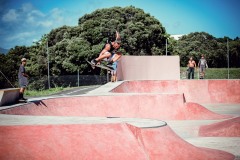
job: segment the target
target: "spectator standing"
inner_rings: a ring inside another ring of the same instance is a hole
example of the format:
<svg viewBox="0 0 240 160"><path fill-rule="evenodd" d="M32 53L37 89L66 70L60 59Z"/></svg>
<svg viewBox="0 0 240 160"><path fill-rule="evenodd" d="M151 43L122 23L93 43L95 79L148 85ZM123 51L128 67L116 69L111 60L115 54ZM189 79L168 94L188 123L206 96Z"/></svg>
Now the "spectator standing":
<svg viewBox="0 0 240 160"><path fill-rule="evenodd" d="M206 68L208 68L207 62L203 54L201 55L201 59L200 59L198 64L199 68L200 75L200 79L204 79L205 75Z"/></svg>
<svg viewBox="0 0 240 160"><path fill-rule="evenodd" d="M188 68L188 79L192 78L193 80L194 78L194 71L196 68L196 63L193 59L193 57L190 57L189 61L188 62L188 66L187 64Z"/></svg>
<svg viewBox="0 0 240 160"><path fill-rule="evenodd" d="M25 100L28 100L23 97L25 96L23 96L25 91L28 84L28 79L29 77L26 73L25 67L27 59L26 61L26 58L22 58L21 60L21 64L19 68L18 77L20 87L19 100L27 101Z"/></svg>

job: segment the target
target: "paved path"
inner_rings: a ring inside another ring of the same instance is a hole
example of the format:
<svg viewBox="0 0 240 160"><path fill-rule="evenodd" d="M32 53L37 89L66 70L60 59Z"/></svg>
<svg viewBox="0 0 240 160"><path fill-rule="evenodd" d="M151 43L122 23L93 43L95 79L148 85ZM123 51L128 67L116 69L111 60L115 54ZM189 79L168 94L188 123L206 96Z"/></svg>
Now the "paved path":
<svg viewBox="0 0 240 160"><path fill-rule="evenodd" d="M90 91L94 90L99 87L101 86L99 85L95 85L91 86L86 86L76 87L62 92L55 94L52 95L57 96L63 96L76 95L80 95L88 93Z"/></svg>

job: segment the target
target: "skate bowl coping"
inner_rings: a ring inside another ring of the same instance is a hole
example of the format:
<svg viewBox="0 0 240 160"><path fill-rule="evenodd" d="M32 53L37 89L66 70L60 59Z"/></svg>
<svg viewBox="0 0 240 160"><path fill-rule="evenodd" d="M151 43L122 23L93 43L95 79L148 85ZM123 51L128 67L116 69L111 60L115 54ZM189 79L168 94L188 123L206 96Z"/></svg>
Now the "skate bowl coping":
<svg viewBox="0 0 240 160"><path fill-rule="evenodd" d="M18 88L8 88L6 89L0 89L0 106L2 106L16 103L19 97L19 93L20 89Z"/></svg>
<svg viewBox="0 0 240 160"><path fill-rule="evenodd" d="M125 81L121 84L112 90L110 92L119 93L183 93L185 98L186 102L207 103L240 103L240 80L165 80L161 81L157 80L155 81Z"/></svg>

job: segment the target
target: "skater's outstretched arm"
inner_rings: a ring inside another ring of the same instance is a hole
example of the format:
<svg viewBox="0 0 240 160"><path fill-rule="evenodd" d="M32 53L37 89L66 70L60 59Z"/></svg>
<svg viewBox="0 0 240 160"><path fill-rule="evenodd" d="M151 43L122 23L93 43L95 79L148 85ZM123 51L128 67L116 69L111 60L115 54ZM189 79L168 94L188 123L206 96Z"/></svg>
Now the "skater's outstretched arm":
<svg viewBox="0 0 240 160"><path fill-rule="evenodd" d="M116 31L116 41L120 41L121 39L120 35L118 31Z"/></svg>

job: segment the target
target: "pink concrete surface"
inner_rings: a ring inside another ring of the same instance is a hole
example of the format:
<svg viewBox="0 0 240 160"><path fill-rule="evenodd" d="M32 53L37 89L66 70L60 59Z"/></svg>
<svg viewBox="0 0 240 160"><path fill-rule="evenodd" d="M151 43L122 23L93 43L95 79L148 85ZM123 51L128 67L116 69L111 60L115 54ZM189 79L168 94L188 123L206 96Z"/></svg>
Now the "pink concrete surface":
<svg viewBox="0 0 240 160"><path fill-rule="evenodd" d="M146 149L150 156L150 159L159 160L159 159L170 160L190 160L188 159L197 160L221 160L234 159L234 157L236 157L231 154L221 151L212 149L202 148L196 147L183 140L171 130L171 128L167 126L168 127L162 127L158 129L153 129L141 130L141 136L143 140L143 143Z"/></svg>
<svg viewBox="0 0 240 160"><path fill-rule="evenodd" d="M176 80L180 79L180 61L179 56L122 56L121 60L119 61L117 73L118 80Z"/></svg>
<svg viewBox="0 0 240 160"><path fill-rule="evenodd" d="M0 126L0 159L5 159L44 160L48 159L55 160L61 159L65 160L70 159L75 160L84 159L89 160L93 159L97 160L110 159L108 160L121 159L138 159L140 160L147 159L147 155L136 139L131 133L126 125L122 124L94 124L90 125L56 125L22 126L10 126L8 127Z"/></svg>
<svg viewBox="0 0 240 160"><path fill-rule="evenodd" d="M191 159L202 160L233 160L235 157L231 154L223 151L197 147L185 141L173 132L169 126L154 128L139 128L125 123L103 124L79 124L51 125L50 121L48 125L32 125L12 126L0 126L0 159L40 159L88 159L105 160L124 159L128 160L137 159L142 159L157 160L161 159L174 160L178 159L185 160ZM33 115L44 116L52 115L53 116L114 117L149 118L163 120L174 120L221 119L230 118L230 116L222 115L211 112L199 104L199 102L223 103L230 102L239 102L239 92L240 81L236 80L227 81L225 80L181 81L147 81L125 82L120 86L114 89L113 92L136 92L139 94L127 95L95 96L63 97L37 101L12 108L0 111L0 114ZM200 127L200 133L209 133L208 130L218 130L218 136L224 128L224 134L232 132L236 135L239 133L239 118L237 118L217 124Z"/></svg>
<svg viewBox="0 0 240 160"><path fill-rule="evenodd" d="M240 103L240 80L167 80L163 81L126 81L111 91L117 93L183 93L187 102L206 103Z"/></svg>
<svg viewBox="0 0 240 160"><path fill-rule="evenodd" d="M64 125L11 126L0 126L0 159L22 159L27 160L33 159L37 160L48 159L68 159L77 160L81 159L85 160L89 159L100 160L116 160L120 159L129 160L135 159L140 160L142 159L147 160L157 160L161 159L174 160L178 159L185 160L191 159L208 160L233 160L235 155L222 151L196 147L186 142L179 137L167 126L158 128L144 129L138 128L124 123L122 124L98 124Z"/></svg>
<svg viewBox="0 0 240 160"><path fill-rule="evenodd" d="M194 120L199 119L222 119L229 118L232 116L220 115L212 112L208 110L204 107L198 104L189 102L187 103L184 102L183 94L139 94L137 95L128 95L106 96L91 96L69 97L49 99L38 101L20 106L0 111L0 113L5 114L28 115L38 115L67 116L91 116L114 117L144 118L158 119L161 120L179 120L190 119Z"/></svg>
<svg viewBox="0 0 240 160"><path fill-rule="evenodd" d="M240 117L236 117L236 118L231 119L216 123L208 125L201 126L199 130L199 136L214 137L240 137Z"/></svg>

